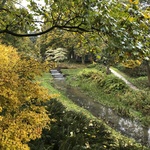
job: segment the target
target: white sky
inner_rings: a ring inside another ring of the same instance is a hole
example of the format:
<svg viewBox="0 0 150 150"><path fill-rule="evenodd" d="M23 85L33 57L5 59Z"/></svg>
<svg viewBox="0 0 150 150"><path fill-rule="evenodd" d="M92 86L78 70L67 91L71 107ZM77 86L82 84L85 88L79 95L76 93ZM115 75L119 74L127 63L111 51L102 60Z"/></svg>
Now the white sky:
<svg viewBox="0 0 150 150"><path fill-rule="evenodd" d="M21 0L20 6L21 4L23 7L27 7L28 4L31 4L25 0ZM38 4L43 5L44 4L44 0L34 0L34 2L36 2ZM18 3L17 7L20 7Z"/></svg>
<svg viewBox="0 0 150 150"><path fill-rule="evenodd" d="M20 0L20 1L17 5L16 3L16 7L19 7L17 8L22 7L26 7L24 8L28 9L27 6L27 5L31 4L25 0ZM44 5L45 4L44 0L34 0L34 2L35 2L39 5ZM40 21L41 19L41 17L40 16L36 16L35 19ZM37 25L40 29L40 25L38 24Z"/></svg>

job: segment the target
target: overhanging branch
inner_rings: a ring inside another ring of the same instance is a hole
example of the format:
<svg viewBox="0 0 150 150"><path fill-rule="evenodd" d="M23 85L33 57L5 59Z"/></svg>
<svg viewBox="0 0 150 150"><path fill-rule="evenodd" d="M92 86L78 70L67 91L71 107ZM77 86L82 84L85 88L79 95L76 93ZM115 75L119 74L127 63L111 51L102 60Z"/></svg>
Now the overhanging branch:
<svg viewBox="0 0 150 150"><path fill-rule="evenodd" d="M36 33L26 33L24 34L16 33L7 29L3 30L0 30L0 34L3 34L4 33L19 37L36 36L44 34L49 32L56 28L58 28L64 30L75 32L79 32L77 31L81 32L79 31L86 32L92 32L92 30L88 30L80 27L81 26L60 26L56 25L54 26L53 26L44 31L43 31Z"/></svg>

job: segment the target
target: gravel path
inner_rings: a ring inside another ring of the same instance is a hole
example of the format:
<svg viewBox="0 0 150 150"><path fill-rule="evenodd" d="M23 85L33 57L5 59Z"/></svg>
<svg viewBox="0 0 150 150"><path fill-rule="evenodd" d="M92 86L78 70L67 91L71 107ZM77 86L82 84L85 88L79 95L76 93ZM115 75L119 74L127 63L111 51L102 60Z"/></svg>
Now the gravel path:
<svg viewBox="0 0 150 150"><path fill-rule="evenodd" d="M115 71L111 68L110 67L110 71L116 76L124 81L128 86L134 90L140 90L130 82L127 80L121 75Z"/></svg>

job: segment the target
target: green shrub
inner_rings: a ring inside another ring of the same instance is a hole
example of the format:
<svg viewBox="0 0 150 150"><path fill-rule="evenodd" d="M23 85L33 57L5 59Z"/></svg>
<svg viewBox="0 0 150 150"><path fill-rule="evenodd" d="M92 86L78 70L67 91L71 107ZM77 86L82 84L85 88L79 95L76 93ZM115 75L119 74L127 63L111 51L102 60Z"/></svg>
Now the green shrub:
<svg viewBox="0 0 150 150"><path fill-rule="evenodd" d="M123 95L121 96L121 100L124 101L125 104L133 108L138 111L138 110L142 110L141 111L143 114L144 115L150 116L150 94L149 92L137 91L132 91L127 92Z"/></svg>
<svg viewBox="0 0 150 150"><path fill-rule="evenodd" d="M94 68L98 65L95 63L91 64L90 64L86 67L89 68Z"/></svg>
<svg viewBox="0 0 150 150"><path fill-rule="evenodd" d="M97 64L99 65L96 65L95 69L97 69L97 70L102 72L102 73L106 74L106 66L105 66L101 64Z"/></svg>
<svg viewBox="0 0 150 150"><path fill-rule="evenodd" d="M81 71L78 75L79 78L83 80L86 79L90 80L89 81L89 82L93 82L97 84L96 85L100 88L103 88L106 93L122 92L123 94L128 88L128 86L120 79L119 78L112 75L106 75L100 71L94 70L88 70L84 69L86 70Z"/></svg>
<svg viewBox="0 0 150 150"><path fill-rule="evenodd" d="M125 82L123 81L117 77L109 75L107 76L106 77L104 81L103 79L103 85L102 83L105 92L110 93L119 92L117 91L124 93L128 88L126 84L127 83L123 83Z"/></svg>
<svg viewBox="0 0 150 150"><path fill-rule="evenodd" d="M86 70L81 71L78 75L79 78L92 80L93 81L97 83L102 81L104 77L104 76L100 71L94 70L88 70L84 69Z"/></svg>
<svg viewBox="0 0 150 150"><path fill-rule="evenodd" d="M147 69L145 64L144 63L139 66L134 68L127 68L121 65L116 66L117 69L118 67L118 69L131 77L136 77L147 76Z"/></svg>
<svg viewBox="0 0 150 150"><path fill-rule="evenodd" d="M82 78L86 79L90 78L94 71L90 70L91 71L84 69L83 71L79 72L78 77L84 79Z"/></svg>

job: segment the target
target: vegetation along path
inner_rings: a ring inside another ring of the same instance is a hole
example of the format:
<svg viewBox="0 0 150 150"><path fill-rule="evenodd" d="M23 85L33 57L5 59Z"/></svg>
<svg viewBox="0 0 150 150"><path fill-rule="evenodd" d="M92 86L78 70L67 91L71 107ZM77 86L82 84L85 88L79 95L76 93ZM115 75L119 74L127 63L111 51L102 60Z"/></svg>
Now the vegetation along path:
<svg viewBox="0 0 150 150"><path fill-rule="evenodd" d="M65 92L65 93L68 97L70 99L75 103L80 106L86 109L92 113L95 116L101 119L110 126L123 134L133 138L138 142L142 143L142 144L150 146L150 129L142 126L137 121L122 117L118 116L111 108L103 106L103 105L95 101L86 95L80 90L76 88L70 86L66 84L66 83L63 76L61 76L59 72L56 70L52 70L51 72L55 80L54 81L54 87L61 91Z"/></svg>
<svg viewBox="0 0 150 150"><path fill-rule="evenodd" d="M121 75L111 68L110 67L110 71L116 76L124 81L131 89L136 90L140 90L130 82L127 80Z"/></svg>

